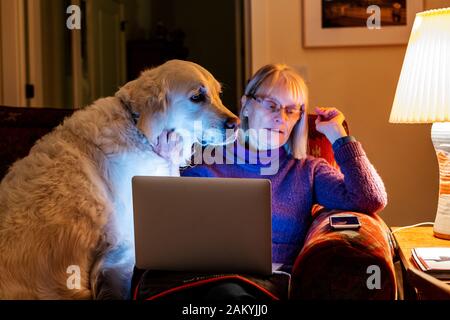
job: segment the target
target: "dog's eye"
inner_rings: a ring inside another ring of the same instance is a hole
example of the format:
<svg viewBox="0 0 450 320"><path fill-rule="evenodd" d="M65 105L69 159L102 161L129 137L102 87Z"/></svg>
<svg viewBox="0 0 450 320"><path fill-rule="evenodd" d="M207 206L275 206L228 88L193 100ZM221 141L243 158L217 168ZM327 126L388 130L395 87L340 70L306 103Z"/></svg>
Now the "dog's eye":
<svg viewBox="0 0 450 320"><path fill-rule="evenodd" d="M204 102L206 98L204 94L203 93L199 93L197 94L196 94L192 96L191 96L190 100L195 103L199 103Z"/></svg>

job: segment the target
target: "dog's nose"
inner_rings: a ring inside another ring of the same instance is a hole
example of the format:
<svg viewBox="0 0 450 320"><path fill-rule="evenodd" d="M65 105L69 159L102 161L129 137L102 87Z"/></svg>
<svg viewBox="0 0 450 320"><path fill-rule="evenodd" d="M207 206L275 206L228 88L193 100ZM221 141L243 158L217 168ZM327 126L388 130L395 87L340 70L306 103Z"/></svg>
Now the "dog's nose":
<svg viewBox="0 0 450 320"><path fill-rule="evenodd" d="M236 129L240 123L240 119L236 117L231 117L233 118L228 118L225 123L225 128L228 129Z"/></svg>

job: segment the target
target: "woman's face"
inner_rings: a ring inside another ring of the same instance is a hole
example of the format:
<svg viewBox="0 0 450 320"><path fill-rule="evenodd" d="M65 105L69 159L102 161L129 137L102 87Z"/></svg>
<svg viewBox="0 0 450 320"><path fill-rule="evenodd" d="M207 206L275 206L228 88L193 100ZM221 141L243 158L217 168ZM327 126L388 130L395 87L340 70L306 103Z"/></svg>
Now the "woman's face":
<svg viewBox="0 0 450 320"><path fill-rule="evenodd" d="M242 103L245 108L242 115L248 117L249 135L249 143L254 149L265 150L279 148L287 142L292 131L295 125L300 119L304 103L301 96L296 101L293 97L292 93L285 85L279 84L268 90L258 90L253 97L242 97Z"/></svg>

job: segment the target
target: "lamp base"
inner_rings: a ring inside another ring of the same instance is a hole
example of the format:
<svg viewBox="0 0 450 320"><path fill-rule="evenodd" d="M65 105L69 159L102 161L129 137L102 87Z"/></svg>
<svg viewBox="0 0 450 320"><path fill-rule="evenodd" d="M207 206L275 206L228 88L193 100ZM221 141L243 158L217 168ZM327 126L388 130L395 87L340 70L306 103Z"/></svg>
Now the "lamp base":
<svg viewBox="0 0 450 320"><path fill-rule="evenodd" d="M433 231L435 237L443 239L450 240L450 215L441 214L438 210L436 217L434 226ZM447 197L447 203L449 200L447 195ZM441 197L439 200L440 204L441 202Z"/></svg>
<svg viewBox="0 0 450 320"><path fill-rule="evenodd" d="M433 235L437 238L443 239L446 240L450 240L450 235L443 234L433 231Z"/></svg>
<svg viewBox="0 0 450 320"><path fill-rule="evenodd" d="M431 135L432 140L436 153L439 166L439 176L440 180L439 189L439 198L437 212L433 230L436 237L444 239L450 240L450 122L437 122L432 124Z"/></svg>

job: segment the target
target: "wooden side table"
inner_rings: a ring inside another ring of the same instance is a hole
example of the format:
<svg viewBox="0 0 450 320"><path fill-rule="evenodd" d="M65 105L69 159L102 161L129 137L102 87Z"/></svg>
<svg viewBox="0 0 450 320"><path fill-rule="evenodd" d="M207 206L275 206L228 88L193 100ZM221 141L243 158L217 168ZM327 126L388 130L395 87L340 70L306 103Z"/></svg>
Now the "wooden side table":
<svg viewBox="0 0 450 320"><path fill-rule="evenodd" d="M450 281L443 281L426 274L416 267L412 259L412 249L416 247L450 247L450 241L437 238L433 236L433 227L415 227L397 231L393 233L397 246L398 253L401 261L404 297L406 299L450 299ZM400 227L391 227L393 232Z"/></svg>

